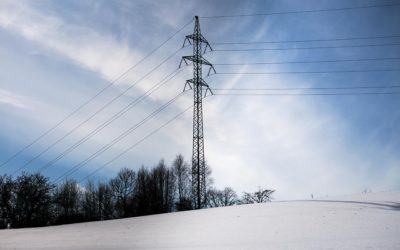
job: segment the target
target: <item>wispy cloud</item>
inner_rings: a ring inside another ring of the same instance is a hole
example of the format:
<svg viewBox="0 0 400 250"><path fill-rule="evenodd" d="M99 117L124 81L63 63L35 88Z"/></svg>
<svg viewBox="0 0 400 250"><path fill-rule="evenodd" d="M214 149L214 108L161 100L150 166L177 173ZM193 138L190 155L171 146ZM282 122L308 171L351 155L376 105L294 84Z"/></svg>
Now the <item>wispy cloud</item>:
<svg viewBox="0 0 400 250"><path fill-rule="evenodd" d="M19 34L30 40L55 51L73 61L77 64L85 68L96 72L106 79L110 81L116 78L123 70L128 68L135 62L142 57L142 53L134 50L128 45L127 41L119 41L114 37L110 35L105 35L87 27L65 23L61 18L42 13L29 5L29 1L2 1L0 11L0 26L6 29Z"/></svg>
<svg viewBox="0 0 400 250"><path fill-rule="evenodd" d="M208 162L214 170L214 176L218 186L230 185L239 191L254 189L257 185L278 189L277 196L285 198L303 198L311 193L321 195L360 191L365 188L381 189L398 186L399 161L395 139L389 139L385 147L375 139L393 133L386 125L390 121L395 128L399 113L388 112L380 127L368 127L363 135L358 134L360 123L355 118L363 117L367 121L373 120L375 116L368 117L363 106L368 100L344 103L349 99L333 99L314 97L233 97L211 96L204 100L205 149ZM226 1L191 2L173 1L160 3L116 1L107 18L115 17L107 32L92 23L102 23L104 15L94 16L95 22L86 24L84 17L89 1L77 8L74 18L75 22L69 22L65 13L59 13L50 6L35 7L32 1L12 1L2 0L0 4L0 27L23 38L40 53L50 50L56 53L57 58L72 62L84 71L110 81L134 63L168 36L164 28L170 28L173 32L187 21L182 13L205 14L267 12L271 9L258 8L257 1L249 3ZM305 17L297 15L253 19L201 20L202 30L209 40L217 42L255 40L265 41L332 37L336 30L342 29L341 37L354 36L353 32L344 30L348 25L336 24L341 21L353 26L364 27L355 20L337 20L328 15L320 20L316 14ZM134 167L155 162L157 157L163 157L168 161L181 151L189 159L191 153L192 113L186 114L109 167L117 170L122 166ZM240 76L225 77L217 75L206 79L212 88L251 87L301 87L322 84L351 83L357 80L373 83L361 75L329 76L280 75L266 77ZM84 149L71 155L71 161L76 161L105 144L154 110L162 102L181 92L186 79L191 77L187 71L140 105L130 114L121 118L87 144ZM204 56L211 62L249 62L306 60L314 58L336 58L348 56L347 52L325 51L283 51L278 53L209 53ZM186 97L145 125L139 132L113 147L114 153L120 152L137 141L191 103L191 93L187 93ZM183 38L193 28L189 26L187 31L170 44L172 48L168 47L135 73L124 78L119 87L123 89L128 83L132 83L180 46ZM126 98L103 112L70 137L71 144L80 139L118 111L132 99ZM290 69L313 70L336 65L307 65L287 65L229 68L217 67L217 72L230 71L284 71ZM28 108L32 106L23 95L0 89L0 103L20 108ZM299 3L287 0L272 3L273 11L300 9L312 8L315 2ZM106 96L63 126L57 135L64 133L111 97ZM154 84L168 71L164 68L156 71L152 77L133 89L143 92ZM57 100L54 92L41 93L46 77L36 83L38 99ZM59 93L68 101L78 97L75 90L68 93ZM165 67L174 68L180 63L178 55L175 60L169 61ZM100 13L105 7L101 5L110 1L96 2L96 12ZM50 120L48 110L43 104L42 113ZM62 109L54 102L52 114ZM375 98L376 106L388 107ZM61 79L58 84L68 86L68 82ZM75 69L69 69L65 74L73 74ZM341 111L358 108L346 114ZM98 162L111 158L111 153ZM52 120L47 122L47 127L56 122ZM134 42L127 37L139 38ZM82 91L82 95L93 94ZM340 67L352 67L346 64ZM33 64L42 62L38 59ZM83 75L82 82L87 80Z"/></svg>
<svg viewBox="0 0 400 250"><path fill-rule="evenodd" d="M34 109L34 102L25 97L14 93L7 90L3 89L0 88L0 104L7 105L17 108L23 109L27 109L31 110Z"/></svg>

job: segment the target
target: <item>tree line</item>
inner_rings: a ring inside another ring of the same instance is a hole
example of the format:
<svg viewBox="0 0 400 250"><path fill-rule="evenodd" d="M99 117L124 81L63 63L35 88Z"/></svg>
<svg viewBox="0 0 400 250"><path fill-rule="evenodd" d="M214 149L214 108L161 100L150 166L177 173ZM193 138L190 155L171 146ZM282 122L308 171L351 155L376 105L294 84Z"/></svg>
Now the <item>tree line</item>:
<svg viewBox="0 0 400 250"><path fill-rule="evenodd" d="M193 209L191 177L191 168L185 161L182 155L177 155L170 167L161 159L158 164L152 168L141 167L138 171L127 168L121 169L115 177L106 182L100 182L96 183L89 181L83 186L73 179L68 179L58 184L54 184L46 177L38 173L33 174L24 172L14 179L7 175L0 176L0 228L11 227L15 228L43 226L112 219L189 210ZM273 190L266 190L260 189L253 193L243 193L242 198L230 187L219 190L212 186L211 172L209 168L207 179L208 183L207 198L207 207L216 207L265 202L270 201Z"/></svg>

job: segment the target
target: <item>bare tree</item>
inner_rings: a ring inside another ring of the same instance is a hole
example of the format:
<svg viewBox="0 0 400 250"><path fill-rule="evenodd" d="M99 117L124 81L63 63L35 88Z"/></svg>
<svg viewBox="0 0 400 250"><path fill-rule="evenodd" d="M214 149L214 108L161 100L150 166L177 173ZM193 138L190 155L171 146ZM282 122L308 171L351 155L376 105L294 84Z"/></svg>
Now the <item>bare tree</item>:
<svg viewBox="0 0 400 250"><path fill-rule="evenodd" d="M207 194L208 198L208 206L211 207L216 207L231 206L236 204L237 202L237 195L235 191L231 188L227 187L222 190L218 190L214 188L209 189Z"/></svg>
<svg viewBox="0 0 400 250"><path fill-rule="evenodd" d="M264 203L270 201L271 201L272 197L271 196L275 191L273 190L263 189L260 187L258 187L258 191L257 191L253 193L244 193L241 202L243 204L262 203Z"/></svg>
<svg viewBox="0 0 400 250"><path fill-rule="evenodd" d="M54 203L55 203L56 223L69 223L78 221L80 216L80 206L82 197L82 193L77 182L74 180L67 180L59 185L55 190L53 197Z"/></svg>
<svg viewBox="0 0 400 250"><path fill-rule="evenodd" d="M18 227L44 226L48 224L51 218L50 208L52 203L51 195L54 187L55 186L49 183L49 179L39 174L31 174L23 173L21 176L17 177L15 184L16 204L16 216L15 221Z"/></svg>
<svg viewBox="0 0 400 250"><path fill-rule="evenodd" d="M113 211L114 209L112 199L112 191L110 186L106 183L99 183L97 189L97 193L96 191L98 206L98 211L99 219L101 220L105 220L113 218Z"/></svg>
<svg viewBox="0 0 400 250"><path fill-rule="evenodd" d="M178 154L172 164L173 172L176 178L177 196L176 209L179 211L188 210L192 209L191 199L190 194L191 196L191 172L189 164L185 162L183 156Z"/></svg>
<svg viewBox="0 0 400 250"><path fill-rule="evenodd" d="M11 177L12 176L5 175L4 176L0 176L0 228L6 228L12 220L15 206L14 201L15 203L15 197L14 192L15 184Z"/></svg>
<svg viewBox="0 0 400 250"><path fill-rule="evenodd" d="M150 213L150 207L149 186L149 178L150 180L149 174L150 176L148 169L143 166L138 170L137 174L136 183L136 193L135 197L136 203L136 209L137 215L146 215Z"/></svg>
<svg viewBox="0 0 400 250"><path fill-rule="evenodd" d="M193 198L192 172L189 164L184 161L183 155L177 155L169 168L162 159L155 167L149 169L142 167L138 172L125 168L121 169L116 176L106 183L95 184L90 181L83 187L73 180L67 180L57 186L50 183L49 179L39 174L30 174L24 173L14 181L10 176L0 176L0 228L5 227L11 222L14 227L25 227L99 220L169 212L193 209L198 201ZM208 206L227 206L235 204L237 199L236 193L229 187L222 190L217 190L212 186L211 169L206 162L205 182L202 186L201 195L201 207ZM251 202L264 199L262 193L249 194Z"/></svg>
<svg viewBox="0 0 400 250"><path fill-rule="evenodd" d="M221 207L222 205L222 195L221 191L220 191L215 188L212 188L208 190L207 194L207 198L208 206L211 207Z"/></svg>
<svg viewBox="0 0 400 250"><path fill-rule="evenodd" d="M209 205L208 198L208 191L212 189L213 189L214 180L212 177L212 170L210 166L206 161L205 164L205 179L206 183L205 188L205 196L203 201L205 206L207 206L208 203ZM196 207L195 204L192 206Z"/></svg>
<svg viewBox="0 0 400 250"><path fill-rule="evenodd" d="M176 194L176 188L175 181L176 183L176 178L174 174L172 169L168 168L166 169L165 180L165 186L164 205L164 210L165 212L169 212L173 211L174 207L175 200Z"/></svg>
<svg viewBox="0 0 400 250"><path fill-rule="evenodd" d="M222 202L223 206L231 206L236 204L238 200L238 197L236 192L230 187L225 187L222 191Z"/></svg>
<svg viewBox="0 0 400 250"><path fill-rule="evenodd" d="M151 170L149 177L149 187L150 205L151 213L163 213L168 212L172 210L174 204L175 190L175 179L172 170L168 169L163 160L160 160L157 166Z"/></svg>
<svg viewBox="0 0 400 250"><path fill-rule="evenodd" d="M133 170L126 168L122 168L119 172L115 178L110 181L110 186L113 194L113 198L115 202L115 206L117 210L119 217L129 217L134 215L134 195L136 183L136 174Z"/></svg>
<svg viewBox="0 0 400 250"><path fill-rule="evenodd" d="M92 181L88 181L84 189L83 199L82 204L84 215L85 220L90 221L97 220L98 218L98 204L95 185Z"/></svg>

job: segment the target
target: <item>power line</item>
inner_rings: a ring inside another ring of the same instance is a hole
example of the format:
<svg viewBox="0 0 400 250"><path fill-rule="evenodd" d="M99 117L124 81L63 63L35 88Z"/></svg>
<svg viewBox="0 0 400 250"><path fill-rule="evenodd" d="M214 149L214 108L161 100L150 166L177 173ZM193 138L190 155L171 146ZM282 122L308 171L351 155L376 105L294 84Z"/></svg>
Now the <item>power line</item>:
<svg viewBox="0 0 400 250"><path fill-rule="evenodd" d="M153 135L166 126L193 107L193 105L190 105L190 106L168 121L150 133L134 144L129 147L113 158L107 162L96 169L88 175L81 179L79 182L82 183L84 180L89 178L116 160L126 153L128 152L141 143Z"/></svg>
<svg viewBox="0 0 400 250"><path fill-rule="evenodd" d="M323 71L292 71L272 72L218 72L212 75L259 75L288 74L310 74L331 73L348 73L369 72L391 72L400 71L400 69L369 69L365 70L343 70Z"/></svg>
<svg viewBox="0 0 400 250"><path fill-rule="evenodd" d="M360 89L381 89L396 88L400 88L400 85L391 85L387 86L362 86L342 87L302 87L282 88L213 88L213 90L222 91L274 91L295 90L339 90Z"/></svg>
<svg viewBox="0 0 400 250"><path fill-rule="evenodd" d="M85 124L103 110L114 102L121 97L140 82L147 78L147 77L160 67L166 62L178 53L182 48L179 48L173 53L165 59L136 82L120 93L97 110L90 116L82 122L80 123L68 132L65 135L58 139L45 149L38 154L32 158L19 168L12 173L11 175L13 175L34 161L42 155L48 151L56 145L61 141L70 135L79 128Z"/></svg>
<svg viewBox="0 0 400 250"><path fill-rule="evenodd" d="M114 83L121 79L123 77L129 72L135 68L152 55L180 32L190 24L194 20L189 20L191 21L187 23L179 29L172 35L151 51L136 63L114 79L110 82L103 88L93 96L86 101L75 109L64 118L60 121L47 130L31 142L19 150L14 154L3 162L1 163L0 168L8 163L34 144L47 135L66 121L79 111L90 103L109 88L114 85Z"/></svg>
<svg viewBox="0 0 400 250"><path fill-rule="evenodd" d="M182 92L154 111L152 113L142 120L125 131L116 138L88 157L84 160L75 165L69 170L56 179L56 183L57 182L63 178L72 174L103 153L130 134L155 116L166 108L175 101L186 92Z"/></svg>
<svg viewBox="0 0 400 250"><path fill-rule="evenodd" d="M396 95L400 94L400 92L363 92L353 92L349 93L249 93L245 94L241 93L214 93L215 96L344 96L355 95L353 96L362 95Z"/></svg>
<svg viewBox="0 0 400 250"><path fill-rule="evenodd" d="M164 85L178 75L183 70L177 69L172 72L165 77L142 95L132 101L117 113L110 118L87 135L76 143L65 150L60 154L56 157L40 168L38 171L40 173L44 171L55 163L61 159L88 140L92 137L98 133L103 129L119 118L134 107L143 100L159 89L160 87Z"/></svg>
<svg viewBox="0 0 400 250"><path fill-rule="evenodd" d="M265 16L278 15L295 14L308 13L329 12L340 11L353 10L364 9L373 8L394 7L400 6L400 3L394 3L392 4L371 5L363 6L355 6L351 7L333 8L322 9L310 10L289 11L281 12L260 13L248 14L227 15L211 16L203 16L200 18L207 19L228 18L246 17Z"/></svg>
<svg viewBox="0 0 400 250"><path fill-rule="evenodd" d="M317 39L297 40L291 40L271 41L254 41L234 42L214 42L210 44L217 45L230 45L251 44L265 44L288 43L309 42L315 42L336 41L341 41L358 40L377 39L392 38L396 38L400 37L400 35L390 35L386 36L378 36L360 37L340 38Z"/></svg>
<svg viewBox="0 0 400 250"><path fill-rule="evenodd" d="M295 47L275 48L255 48L235 49L215 49L210 52L217 51L225 52L240 51L270 51L291 50L305 50L320 49L324 49L345 48L353 48L374 47L395 46L400 46L400 43L389 43L385 44L374 44L354 45L346 45L330 46L326 46L306 47Z"/></svg>
<svg viewBox="0 0 400 250"><path fill-rule="evenodd" d="M323 63L344 62L352 62L369 61L398 60L400 59L400 57L386 57L382 58L371 58L351 59L339 59L325 60L305 61L292 61L272 62L258 62L238 63L214 63L214 65L224 66L245 65L264 65L285 64L294 64Z"/></svg>

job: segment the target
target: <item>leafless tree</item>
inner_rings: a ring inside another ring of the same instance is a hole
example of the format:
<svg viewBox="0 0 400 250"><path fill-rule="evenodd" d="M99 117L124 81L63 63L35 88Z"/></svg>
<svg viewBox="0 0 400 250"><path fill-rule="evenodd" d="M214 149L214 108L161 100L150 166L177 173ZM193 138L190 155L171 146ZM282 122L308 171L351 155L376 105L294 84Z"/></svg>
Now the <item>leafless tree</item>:
<svg viewBox="0 0 400 250"><path fill-rule="evenodd" d="M32 174L24 173L20 176L16 178L15 185L16 202L15 206L16 214L15 222L17 227L21 227L42 226L46 225L50 222L51 216L52 194L54 186L49 181L49 179L39 174Z"/></svg>
<svg viewBox="0 0 400 250"><path fill-rule="evenodd" d="M256 192L252 193L244 193L241 202L243 204L262 203L264 203L270 201L271 201L272 197L270 196L276 191L267 189L263 189L260 187L258 187L258 189Z"/></svg>
<svg viewBox="0 0 400 250"><path fill-rule="evenodd" d="M97 189L96 196L97 194L98 210L98 215L100 220L105 220L113 218L113 214L114 210L112 199L112 191L110 186L106 183L99 183Z"/></svg>
<svg viewBox="0 0 400 250"><path fill-rule="evenodd" d="M99 219L98 218L98 204L95 185L92 181L88 181L88 182L85 187L83 196L83 200L82 204L85 220L91 221Z"/></svg>
<svg viewBox="0 0 400 250"><path fill-rule="evenodd" d="M221 207L222 205L222 195L221 191L220 191L215 188L212 188L208 190L207 194L207 198L208 206L211 207Z"/></svg>
<svg viewBox="0 0 400 250"><path fill-rule="evenodd" d="M223 206L231 206L236 204L238 200L238 197L236 192L230 187L225 187L222 191L222 202Z"/></svg>
<svg viewBox="0 0 400 250"><path fill-rule="evenodd" d="M115 203L115 206L119 214L119 217L128 217L134 215L134 195L136 183L136 174L133 170L126 168L122 168L119 172L115 178L110 181L110 186L113 194L113 198Z"/></svg>
<svg viewBox="0 0 400 250"><path fill-rule="evenodd" d="M6 228L9 223L11 223L15 206L15 197L14 192L15 184L11 177L12 176L4 175L0 177L0 228Z"/></svg>
<svg viewBox="0 0 400 250"><path fill-rule="evenodd" d="M143 166L138 170L137 174L136 183L136 193L135 197L136 203L136 211L137 215L146 215L150 213L150 208L149 187L149 178L150 180L149 174L150 176L148 169Z"/></svg>
<svg viewBox="0 0 400 250"><path fill-rule="evenodd" d="M211 207L216 207L231 206L236 204L237 202L237 195L235 191L231 188L227 187L222 190L218 190L214 188L209 189L208 193L208 206Z"/></svg>
<svg viewBox="0 0 400 250"><path fill-rule="evenodd" d="M192 208L191 201L191 172L189 164L185 162L183 156L178 154L172 164L173 172L176 178L177 196L176 209L179 211L188 210Z"/></svg>
<svg viewBox="0 0 400 250"><path fill-rule="evenodd" d="M172 171L166 166L164 161L161 159L157 166L152 169L149 176L149 189L150 203L151 213L162 213L172 211L174 203L175 191L175 179Z"/></svg>
<svg viewBox="0 0 400 250"><path fill-rule="evenodd" d="M56 188L54 193L53 198L55 205L55 215L57 219L55 223L62 223L60 224L67 223L75 222L79 219L80 207L82 197L82 193L79 187L77 182L73 180L67 180L61 184Z"/></svg>

